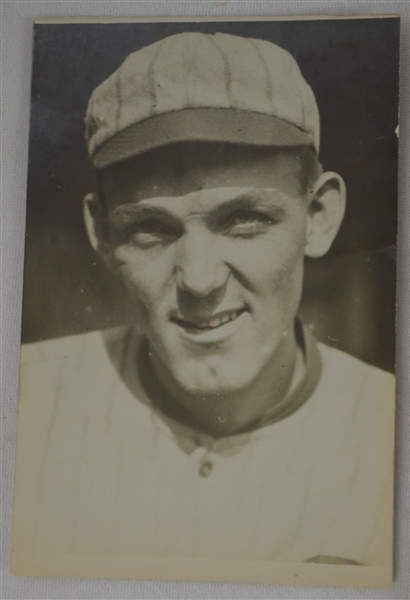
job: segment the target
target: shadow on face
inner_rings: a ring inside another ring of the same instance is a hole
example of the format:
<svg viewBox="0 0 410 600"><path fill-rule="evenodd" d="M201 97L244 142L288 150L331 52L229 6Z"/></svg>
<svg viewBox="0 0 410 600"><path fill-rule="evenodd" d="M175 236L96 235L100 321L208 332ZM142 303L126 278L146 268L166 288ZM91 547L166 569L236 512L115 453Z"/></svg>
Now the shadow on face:
<svg viewBox="0 0 410 600"><path fill-rule="evenodd" d="M169 145L108 167L99 173L100 189L109 208L125 203L147 198L181 196L197 190L224 187L240 187L279 188L293 196L305 195L316 179L321 167L310 147L284 148L270 148L229 144L189 142Z"/></svg>

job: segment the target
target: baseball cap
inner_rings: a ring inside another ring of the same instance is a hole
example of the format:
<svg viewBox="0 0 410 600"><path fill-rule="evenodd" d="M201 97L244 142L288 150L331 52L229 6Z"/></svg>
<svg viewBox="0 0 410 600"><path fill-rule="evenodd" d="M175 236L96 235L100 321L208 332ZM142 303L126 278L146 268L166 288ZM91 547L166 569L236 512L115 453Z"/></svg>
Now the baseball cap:
<svg viewBox="0 0 410 600"><path fill-rule="evenodd" d="M263 146L294 146L309 145L319 152L319 115L314 94L302 75L296 61L287 51L268 41L241 37L223 33L209 34L185 32L167 37L130 54L116 71L94 90L89 101L85 120L88 151L95 168L102 168L165 145L187 141L222 142Z"/></svg>

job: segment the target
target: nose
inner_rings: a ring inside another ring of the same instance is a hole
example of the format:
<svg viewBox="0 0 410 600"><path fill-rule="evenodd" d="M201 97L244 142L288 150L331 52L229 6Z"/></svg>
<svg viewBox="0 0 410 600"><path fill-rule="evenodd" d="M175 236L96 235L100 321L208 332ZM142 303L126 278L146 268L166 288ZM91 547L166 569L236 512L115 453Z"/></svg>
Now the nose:
<svg viewBox="0 0 410 600"><path fill-rule="evenodd" d="M224 286L229 276L229 270L222 257L219 246L211 232L200 230L187 232L179 239L176 254L176 273L177 285L180 290L191 294L198 297L206 297L216 290Z"/></svg>

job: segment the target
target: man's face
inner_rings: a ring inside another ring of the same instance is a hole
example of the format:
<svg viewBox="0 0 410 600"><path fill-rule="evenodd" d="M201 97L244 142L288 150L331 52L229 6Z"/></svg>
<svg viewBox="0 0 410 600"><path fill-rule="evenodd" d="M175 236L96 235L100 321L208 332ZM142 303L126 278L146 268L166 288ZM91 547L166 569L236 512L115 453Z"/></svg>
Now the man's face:
<svg viewBox="0 0 410 600"><path fill-rule="evenodd" d="M308 208L300 190L298 157L293 153L269 151L207 144L191 144L168 148L118 165L103 174L103 187L107 205L110 254L115 269L127 287L135 321L149 340L154 360L164 368L181 390L203 396L235 392L252 384L263 370L269 368L283 345L294 343L293 324L301 294Z"/></svg>

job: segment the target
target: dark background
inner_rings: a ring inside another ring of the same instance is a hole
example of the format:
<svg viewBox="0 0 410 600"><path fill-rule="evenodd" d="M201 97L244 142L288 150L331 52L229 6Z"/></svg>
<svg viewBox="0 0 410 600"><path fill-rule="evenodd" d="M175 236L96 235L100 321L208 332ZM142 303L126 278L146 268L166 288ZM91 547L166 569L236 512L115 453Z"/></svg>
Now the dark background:
<svg viewBox="0 0 410 600"><path fill-rule="evenodd" d="M83 126L83 120L88 100L94 88L109 76L131 52L165 37L183 31L222 32L269 40L290 51L316 96L321 117L321 161L325 169L337 171L345 180L348 192L347 215L331 251L322 259L306 261L305 289L300 314L312 326L319 339L385 369L394 370L395 322L395 275L397 200L397 152L399 37L399 18L367 19L353 20L218 22L35 25L29 155L26 247L22 342L29 342L98 329L126 322L127 318L121 289L99 262L88 243L82 221L82 197L95 189L95 178L87 157Z"/></svg>

